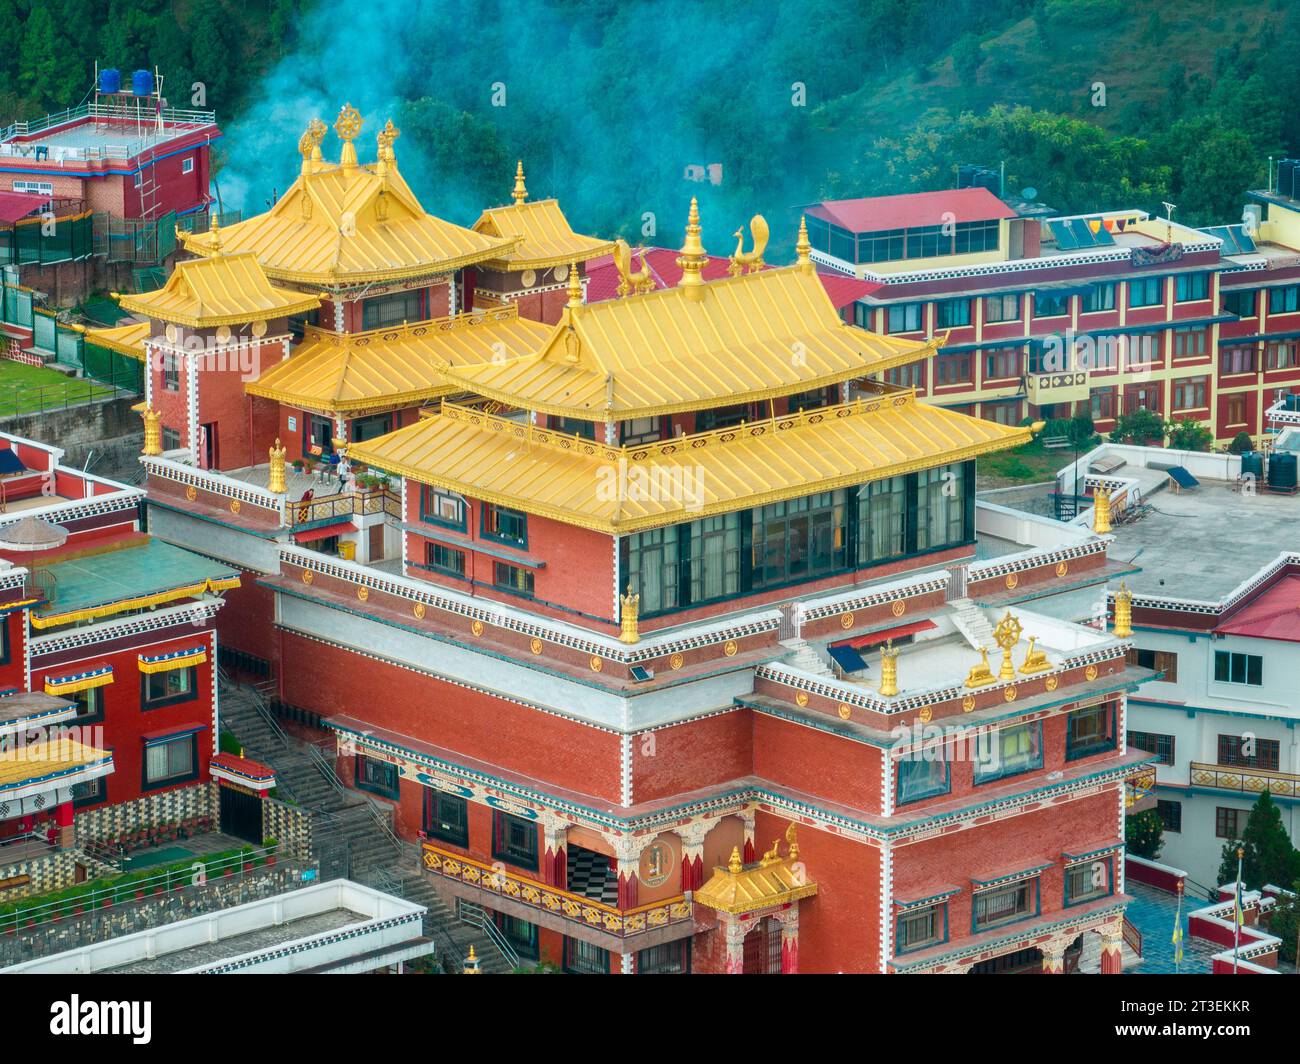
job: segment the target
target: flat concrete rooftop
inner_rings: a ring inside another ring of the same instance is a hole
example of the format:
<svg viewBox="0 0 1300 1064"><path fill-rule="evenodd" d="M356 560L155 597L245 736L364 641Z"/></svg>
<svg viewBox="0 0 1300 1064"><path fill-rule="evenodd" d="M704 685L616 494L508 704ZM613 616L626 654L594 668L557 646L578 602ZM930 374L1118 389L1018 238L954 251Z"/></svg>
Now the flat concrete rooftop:
<svg viewBox="0 0 1300 1064"><path fill-rule="evenodd" d="M1143 571L1124 578L1133 592L1216 603L1286 550L1300 550L1300 496L1275 495L1261 490L1254 494L1239 493L1224 481L1201 480L1196 488L1175 493L1168 489L1145 493L1144 500L1152 508L1135 521L1116 526L1109 555L1112 560L1133 563ZM1129 477L1133 472L1126 467L1116 475Z"/></svg>

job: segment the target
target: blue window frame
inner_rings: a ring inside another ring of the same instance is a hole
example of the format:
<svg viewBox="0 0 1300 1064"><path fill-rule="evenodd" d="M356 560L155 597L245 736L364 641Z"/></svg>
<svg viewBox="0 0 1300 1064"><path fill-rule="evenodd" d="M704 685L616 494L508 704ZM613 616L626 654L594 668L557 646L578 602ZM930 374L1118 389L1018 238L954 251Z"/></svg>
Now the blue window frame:
<svg viewBox="0 0 1300 1064"><path fill-rule="evenodd" d="M946 901L900 912L896 916L895 937L895 956L947 943L949 937L948 918L948 907Z"/></svg>
<svg viewBox="0 0 1300 1064"><path fill-rule="evenodd" d="M444 489L422 485L420 498L421 520L427 523L440 525L462 531L466 531L466 507L464 499L456 493Z"/></svg>
<svg viewBox="0 0 1300 1064"><path fill-rule="evenodd" d="M1066 760L1075 760L1116 748L1116 703L1110 702L1090 706L1070 712L1067 716L1067 741Z"/></svg>
<svg viewBox="0 0 1300 1064"><path fill-rule="evenodd" d="M1112 895L1114 891L1113 862L1113 855L1106 856L1067 865L1065 869L1063 902L1066 907L1076 905Z"/></svg>
<svg viewBox="0 0 1300 1064"><path fill-rule="evenodd" d="M897 781L896 793L899 806L949 792L951 788L950 766L946 760L924 756L927 752L933 755L937 751L918 751L917 755L896 761Z"/></svg>
<svg viewBox="0 0 1300 1064"><path fill-rule="evenodd" d="M972 900L972 934L1007 925L1038 916L1040 911L1040 878L1036 875L1006 885L989 888L975 893Z"/></svg>
<svg viewBox="0 0 1300 1064"><path fill-rule="evenodd" d="M481 531L483 536L511 546L527 549L527 515L520 511L489 503L482 505Z"/></svg>
<svg viewBox="0 0 1300 1064"><path fill-rule="evenodd" d="M1041 722L1036 721L1001 728L991 734L982 735L978 750L978 758L974 766L973 782L977 785L1040 768L1044 765L1041 737Z"/></svg>

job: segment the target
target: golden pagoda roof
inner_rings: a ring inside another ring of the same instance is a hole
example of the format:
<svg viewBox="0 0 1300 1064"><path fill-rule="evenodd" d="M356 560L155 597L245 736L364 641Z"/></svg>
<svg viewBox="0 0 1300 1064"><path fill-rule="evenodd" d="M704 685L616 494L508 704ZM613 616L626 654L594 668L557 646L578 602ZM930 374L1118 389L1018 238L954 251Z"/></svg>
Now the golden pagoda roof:
<svg viewBox="0 0 1300 1064"><path fill-rule="evenodd" d="M873 333L846 324L839 317L816 274L793 266L715 280L697 290L679 287L566 309L541 351L527 357L465 369L448 368L447 375L464 389L519 408L591 420L617 420L756 401L804 391L879 372L928 357L941 341L926 343Z"/></svg>
<svg viewBox="0 0 1300 1064"><path fill-rule="evenodd" d="M789 847L786 856L781 856L779 839L759 861L749 865L742 864L738 848L734 849L727 867L716 867L713 876L692 895L694 901L716 911L737 915L788 904L817 894L818 885L808 879L806 870L800 862L794 823L785 833Z"/></svg>
<svg viewBox="0 0 1300 1064"><path fill-rule="evenodd" d="M0 750L0 789L11 788L24 784L48 780L55 783L79 770L111 762L112 753L96 747L80 743L66 736L54 734L37 741Z"/></svg>
<svg viewBox="0 0 1300 1064"><path fill-rule="evenodd" d="M855 485L1012 447L1033 439L1031 429L1005 426L916 401L912 391L899 391L835 407L811 410L726 429L631 447L614 447L444 402L439 413L393 433L349 446L349 457L419 482L597 531L622 534ZM619 490L608 482L613 476L626 477Z"/></svg>
<svg viewBox="0 0 1300 1064"><path fill-rule="evenodd" d="M252 252L238 252L179 262L162 288L142 294L119 296L119 306L130 312L190 327L208 327L243 323L294 314L319 308L319 296L292 291L273 285Z"/></svg>
<svg viewBox="0 0 1300 1064"><path fill-rule="evenodd" d="M556 199L531 201L485 210L473 226L474 231L498 237L518 238L518 244L506 255L482 263L488 268L518 271L525 269L542 269L592 259L612 252L615 243L574 233Z"/></svg>
<svg viewBox="0 0 1300 1064"><path fill-rule="evenodd" d="M246 392L312 411L333 414L381 409L427 401L461 390L448 383L442 372L442 366L470 366L534 351L550 333L549 327L518 316L514 305L502 308L360 333L340 334L309 328L293 354L245 385Z"/></svg>
<svg viewBox="0 0 1300 1064"><path fill-rule="evenodd" d="M139 321L124 325L106 328L84 328L83 331L88 342L125 355L140 361L145 361L144 343L153 332L153 325L147 321Z"/></svg>
<svg viewBox="0 0 1300 1064"><path fill-rule="evenodd" d="M514 247L519 238L501 238L479 233L427 214L397 169L391 141L399 134L390 126L379 133L379 160L371 166L358 165L353 140L360 131L360 117L348 106L335 126L344 142L340 164L325 163L320 157L319 142L325 127L315 120L300 144L303 161L300 176L269 211L214 232L178 233L187 250L207 257L220 248L254 253L270 278L330 286L397 280L451 271L504 254Z"/></svg>

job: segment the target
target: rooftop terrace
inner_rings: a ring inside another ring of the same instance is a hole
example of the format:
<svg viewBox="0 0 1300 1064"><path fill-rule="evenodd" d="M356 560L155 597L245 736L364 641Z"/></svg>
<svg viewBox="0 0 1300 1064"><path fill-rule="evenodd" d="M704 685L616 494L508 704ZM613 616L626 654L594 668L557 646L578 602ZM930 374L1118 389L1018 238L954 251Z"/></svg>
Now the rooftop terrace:
<svg viewBox="0 0 1300 1064"><path fill-rule="evenodd" d="M85 104L32 122L16 122L0 132L0 157L54 163L116 160L125 161L147 150L210 127L215 131L215 112L166 109L154 112L142 107L140 112L102 104Z"/></svg>

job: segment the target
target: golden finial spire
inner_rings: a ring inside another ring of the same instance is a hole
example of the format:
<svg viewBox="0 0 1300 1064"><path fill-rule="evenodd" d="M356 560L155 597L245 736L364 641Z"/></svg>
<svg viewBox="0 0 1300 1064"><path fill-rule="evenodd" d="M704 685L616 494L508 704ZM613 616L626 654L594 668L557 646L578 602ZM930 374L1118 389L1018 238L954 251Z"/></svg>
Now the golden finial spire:
<svg viewBox="0 0 1300 1064"><path fill-rule="evenodd" d="M302 158L301 173L306 174L313 172L314 168L313 164L321 159L320 145L326 132L326 125L318 118L313 118L308 124L307 128L300 138L298 148L300 154Z"/></svg>
<svg viewBox="0 0 1300 1064"><path fill-rule="evenodd" d="M525 184L525 178L522 160L518 160L517 165L514 187L512 193L512 198L515 204L522 204L527 200L528 194Z"/></svg>
<svg viewBox="0 0 1300 1064"><path fill-rule="evenodd" d="M377 135L377 160L376 173L382 176L387 174L389 170L396 170L395 153L393 149L393 143L400 135L400 131L394 124L390 118Z"/></svg>
<svg viewBox="0 0 1300 1064"><path fill-rule="evenodd" d="M571 310L580 308L583 304L583 293L582 280L577 267L577 262L572 262L569 267L568 300L565 306Z"/></svg>
<svg viewBox="0 0 1300 1064"><path fill-rule="evenodd" d="M797 263L804 272L811 272L814 268L810 255L811 249L806 223L806 216L801 216L796 247Z"/></svg>
<svg viewBox="0 0 1300 1064"><path fill-rule="evenodd" d="M463 965L462 974L482 974L480 965L480 961L477 957L474 945L471 944Z"/></svg>
<svg viewBox="0 0 1300 1064"><path fill-rule="evenodd" d="M788 844L788 857L790 861L797 861L800 853L797 839L797 831L796 824L792 821L789 825L785 835L786 840Z"/></svg>
<svg viewBox="0 0 1300 1064"><path fill-rule="evenodd" d="M142 412L144 423L144 441L142 454L146 456L157 456L163 453L161 442L161 415L150 406L146 406Z"/></svg>
<svg viewBox="0 0 1300 1064"><path fill-rule="evenodd" d="M707 260L707 254L702 243L700 219L697 199L692 196L685 234L685 240L676 262L683 272L679 285L688 290L689 297L699 299L702 295L704 282L702 276L703 265Z"/></svg>
<svg viewBox="0 0 1300 1064"><path fill-rule="evenodd" d="M728 862L728 871L733 875L739 874L743 869L743 864L740 853L739 847L735 846Z"/></svg>
<svg viewBox="0 0 1300 1064"><path fill-rule="evenodd" d="M335 131L343 143L340 159L340 166L345 169L356 168L358 161L354 140L359 135L363 123L360 114L350 103L346 103L340 112L334 126Z"/></svg>
<svg viewBox="0 0 1300 1064"><path fill-rule="evenodd" d="M210 235L209 246L213 253L219 253L222 249L222 242L220 234L219 219L217 212L211 210L210 214L209 231Z"/></svg>
<svg viewBox="0 0 1300 1064"><path fill-rule="evenodd" d="M287 492L286 479L286 457L287 449L282 445L281 440L277 438L274 446L269 449L268 490L275 494L283 494Z"/></svg>
<svg viewBox="0 0 1300 1064"><path fill-rule="evenodd" d="M1109 490L1103 485L1099 485L1094 492L1094 516L1092 530L1097 534L1105 534L1111 531L1111 503Z"/></svg>
<svg viewBox="0 0 1300 1064"><path fill-rule="evenodd" d="M639 629L638 625L639 605L639 594L633 594L631 584L629 584L625 595L620 596L621 609L620 616L620 641L630 645L639 642Z"/></svg>
<svg viewBox="0 0 1300 1064"><path fill-rule="evenodd" d="M1125 581L1121 581L1120 588L1115 597L1114 622L1113 634L1118 638L1125 639L1132 637L1132 593L1127 587Z"/></svg>
<svg viewBox="0 0 1300 1064"><path fill-rule="evenodd" d="M900 652L892 647L892 640L888 640L885 647L881 651L881 679L879 692L882 697L893 697L897 695L899 690L897 682L897 659Z"/></svg>

